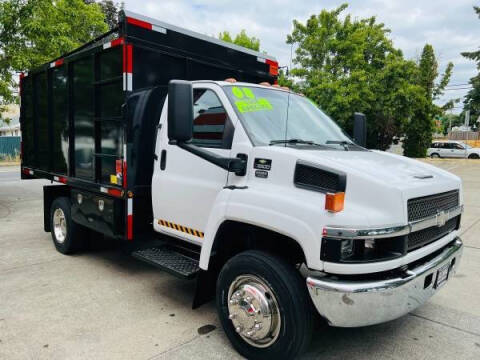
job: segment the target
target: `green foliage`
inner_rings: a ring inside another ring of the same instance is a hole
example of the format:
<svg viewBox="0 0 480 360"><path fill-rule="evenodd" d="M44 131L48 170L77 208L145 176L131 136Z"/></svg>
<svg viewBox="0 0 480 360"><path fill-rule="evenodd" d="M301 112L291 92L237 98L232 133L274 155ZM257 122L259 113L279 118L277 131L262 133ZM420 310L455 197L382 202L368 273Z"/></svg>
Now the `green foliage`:
<svg viewBox="0 0 480 360"><path fill-rule="evenodd" d="M87 4L82 0L5 0L0 2L0 105L12 103L17 99L14 91L17 87L15 72L28 71L59 56L72 50L108 30L108 26L105 22L105 15L97 3Z"/></svg>
<svg viewBox="0 0 480 360"><path fill-rule="evenodd" d="M425 101L416 111L405 127L405 136L403 146L405 155L411 157L425 157L427 150L431 143L435 125L434 118L442 115L444 110L433 103L443 92L445 87L449 83L453 67L453 63L449 63L438 84L435 84L438 74L438 64L433 47L429 44L426 44L423 49L421 57L418 65L419 71L418 84L422 88Z"/></svg>
<svg viewBox="0 0 480 360"><path fill-rule="evenodd" d="M236 35L234 39L232 37L228 31L223 31L223 32L219 34L219 39L230 43L233 43L240 46L257 51L259 51L260 47L260 40L255 37L250 37L247 35L245 30L241 30L241 32L240 33Z"/></svg>
<svg viewBox="0 0 480 360"><path fill-rule="evenodd" d="M342 18L341 14L348 6L344 4L332 11L323 10L320 14L311 16L304 25L294 19L294 30L287 38L287 43L296 45L294 63L298 66L290 72L295 76L301 78L301 91L318 104L347 131L351 133L353 112L358 111L365 113L368 119L368 132L367 145L372 148L387 149L394 137L400 135L404 126L417 109L424 105L423 89L416 83L419 76L419 70L414 62L405 60L400 50L393 47L392 41L388 38L389 30L381 23L377 23L375 17L363 19L355 19L348 15Z"/></svg>
<svg viewBox="0 0 480 360"><path fill-rule="evenodd" d="M124 2L118 3L111 0L103 0L99 1L91 0L83 0L87 4L92 4L97 2L105 16L105 21L110 29L116 28L118 21L118 16L120 10L124 9Z"/></svg>
<svg viewBox="0 0 480 360"><path fill-rule="evenodd" d="M461 55L477 63L477 68L479 72L476 76L471 78L469 82L472 86L472 88L467 94L464 100L464 110L470 110L471 115L474 119L480 116L480 50L470 52L462 52ZM480 19L480 7L474 6L474 10Z"/></svg>

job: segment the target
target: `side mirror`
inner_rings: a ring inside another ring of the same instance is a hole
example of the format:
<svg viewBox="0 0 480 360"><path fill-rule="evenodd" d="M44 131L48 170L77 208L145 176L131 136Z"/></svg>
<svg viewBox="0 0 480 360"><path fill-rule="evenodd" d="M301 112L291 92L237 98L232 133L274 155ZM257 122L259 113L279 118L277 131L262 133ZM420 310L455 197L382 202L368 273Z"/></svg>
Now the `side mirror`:
<svg viewBox="0 0 480 360"><path fill-rule="evenodd" d="M366 123L366 116L362 113L358 112L354 113L354 132L353 136L355 143L363 147L366 147L366 138L367 134Z"/></svg>
<svg viewBox="0 0 480 360"><path fill-rule="evenodd" d="M186 142L192 139L193 133L193 90L191 82L180 80L170 80L168 87L168 137L170 141Z"/></svg>

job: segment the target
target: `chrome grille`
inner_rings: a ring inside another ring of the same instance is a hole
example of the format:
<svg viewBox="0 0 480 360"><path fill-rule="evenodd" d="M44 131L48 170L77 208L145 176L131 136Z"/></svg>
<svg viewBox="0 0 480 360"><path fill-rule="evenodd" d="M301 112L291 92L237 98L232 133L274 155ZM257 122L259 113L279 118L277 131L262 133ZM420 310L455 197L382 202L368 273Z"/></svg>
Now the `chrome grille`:
<svg viewBox="0 0 480 360"><path fill-rule="evenodd" d="M449 233L457 227L459 216L453 218L446 222L443 226L439 227L435 226L411 233L408 236L408 251L427 245L441 238Z"/></svg>
<svg viewBox="0 0 480 360"><path fill-rule="evenodd" d="M409 199L407 204L408 208L408 221L414 221L423 219L435 215L439 212L443 210L447 210L455 207L459 205L459 191L457 190L447 192L423 197Z"/></svg>

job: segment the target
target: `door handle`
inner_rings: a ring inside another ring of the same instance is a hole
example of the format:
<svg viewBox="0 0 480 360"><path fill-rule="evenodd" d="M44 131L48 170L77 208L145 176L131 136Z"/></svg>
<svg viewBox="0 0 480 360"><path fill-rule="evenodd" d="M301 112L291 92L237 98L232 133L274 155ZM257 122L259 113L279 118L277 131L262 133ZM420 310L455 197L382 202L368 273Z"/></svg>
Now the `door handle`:
<svg viewBox="0 0 480 360"><path fill-rule="evenodd" d="M166 166L166 157L167 153L166 150L162 150L161 153L160 164L160 168L162 171L165 170Z"/></svg>

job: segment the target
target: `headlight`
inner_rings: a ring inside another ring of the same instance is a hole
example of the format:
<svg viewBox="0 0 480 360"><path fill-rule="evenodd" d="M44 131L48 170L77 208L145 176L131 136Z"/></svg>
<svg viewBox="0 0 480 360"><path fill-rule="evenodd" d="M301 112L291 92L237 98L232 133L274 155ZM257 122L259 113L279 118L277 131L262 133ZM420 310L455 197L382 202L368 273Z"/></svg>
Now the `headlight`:
<svg viewBox="0 0 480 360"><path fill-rule="evenodd" d="M389 260L395 258L402 256L404 252L406 244L406 237L401 237L374 239L338 239L325 237L322 239L321 256L321 260L330 262L343 263L357 263Z"/></svg>
<svg viewBox="0 0 480 360"><path fill-rule="evenodd" d="M354 252L354 241L352 240L342 240L341 243L340 254L342 259L346 259L352 256Z"/></svg>

